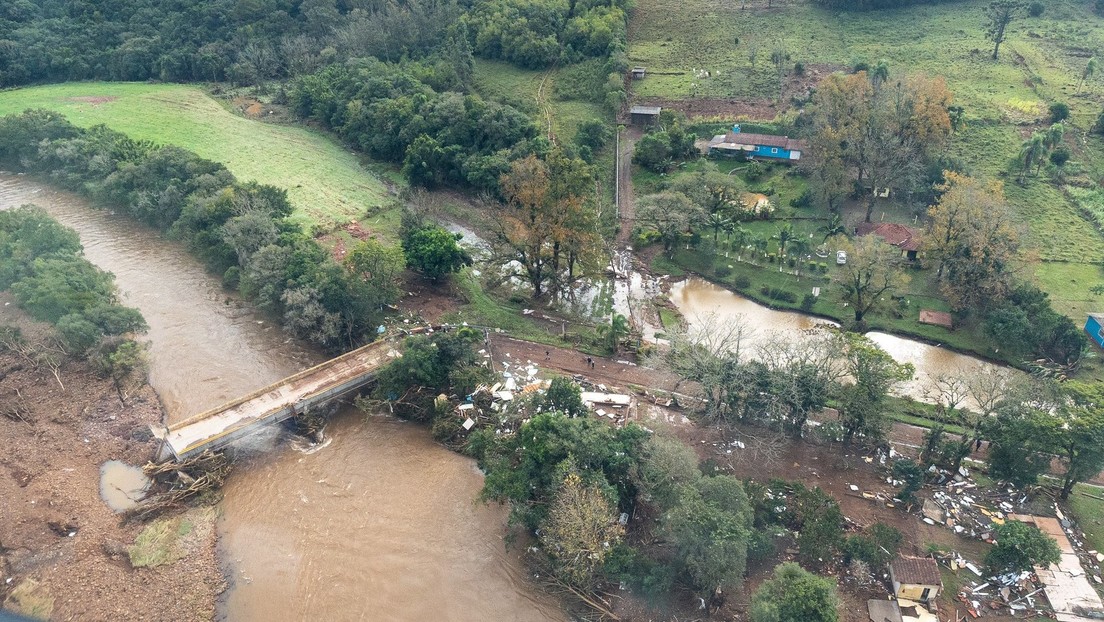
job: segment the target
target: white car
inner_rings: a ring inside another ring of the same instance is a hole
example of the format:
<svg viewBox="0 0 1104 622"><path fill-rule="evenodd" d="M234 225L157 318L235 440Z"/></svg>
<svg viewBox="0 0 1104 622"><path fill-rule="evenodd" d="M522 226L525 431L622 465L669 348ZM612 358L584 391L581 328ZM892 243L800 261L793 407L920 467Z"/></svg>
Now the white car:
<svg viewBox="0 0 1104 622"><path fill-rule="evenodd" d="M839 250L836 254L836 261L837 265L842 265L846 264L847 260L847 255L845 251Z"/></svg>

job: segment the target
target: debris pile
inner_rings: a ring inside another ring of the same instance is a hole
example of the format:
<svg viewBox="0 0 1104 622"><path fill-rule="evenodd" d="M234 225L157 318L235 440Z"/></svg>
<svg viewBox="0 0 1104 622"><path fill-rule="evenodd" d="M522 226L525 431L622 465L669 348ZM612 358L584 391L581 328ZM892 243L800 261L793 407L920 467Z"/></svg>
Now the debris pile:
<svg viewBox="0 0 1104 622"><path fill-rule="evenodd" d="M532 360L514 360L509 353L504 353L504 359L496 365L492 362L490 353L479 349L478 354L485 359L486 365L495 371L497 378L493 385L481 385L454 407L454 413L461 422L460 427L468 433L475 428L494 428L496 435L511 434L534 414L541 413L544 407L538 403L534 405L534 399L544 394L552 382L539 376L540 370ZM584 404L597 416L609 419L615 425L624 425L630 418L633 401L630 395L611 392L606 385L592 383L579 376L574 376L573 380L581 389L580 396ZM440 395L437 399L438 408L447 407L449 401L448 396Z"/></svg>
<svg viewBox="0 0 1104 622"><path fill-rule="evenodd" d="M955 552L938 552L933 556L941 565L954 571L967 570L967 574L959 575L964 578L955 597L958 604L951 620L957 622L986 616L1005 616L1028 617L1045 616L1049 609L1048 602L1042 593L1043 587L1033 572L1010 573L994 577L985 577L982 568Z"/></svg>

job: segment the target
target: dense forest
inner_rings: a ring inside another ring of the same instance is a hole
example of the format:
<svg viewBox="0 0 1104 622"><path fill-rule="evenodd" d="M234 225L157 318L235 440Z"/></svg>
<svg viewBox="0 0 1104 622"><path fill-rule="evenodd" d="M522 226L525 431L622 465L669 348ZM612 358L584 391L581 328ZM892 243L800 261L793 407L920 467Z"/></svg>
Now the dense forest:
<svg viewBox="0 0 1104 622"><path fill-rule="evenodd" d="M166 81L229 81L239 84L257 84L317 70L332 63L371 57L390 62L449 59L448 31L457 32L482 57L501 59L529 68L616 56L624 60L625 12L616 0L593 0L585 2L498 0L407 2L387 3L370 0L173 0L114 0L106 2L87 0L15 0L0 4L0 86L93 79L136 81L155 79Z"/></svg>

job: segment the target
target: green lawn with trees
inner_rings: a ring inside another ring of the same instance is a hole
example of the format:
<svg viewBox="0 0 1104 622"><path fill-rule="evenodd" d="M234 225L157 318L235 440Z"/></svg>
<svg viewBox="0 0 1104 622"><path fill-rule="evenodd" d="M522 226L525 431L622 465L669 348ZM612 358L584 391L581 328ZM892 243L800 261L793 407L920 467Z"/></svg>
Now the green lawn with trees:
<svg viewBox="0 0 1104 622"><path fill-rule="evenodd" d="M945 110L948 133L944 142L926 134L887 150L884 138L906 136L903 132L879 133L876 121L860 139L846 142L858 151L842 154L840 162L870 185L909 185L893 177L918 163L928 167L910 200L891 199L844 205L844 213L913 225L937 196L929 190L944 167L988 183L1002 181L1010 222L1020 240L1019 256L1038 259L1015 272L1045 290L1054 309L1081 325L1085 313L1104 306L1104 293L1092 288L1104 281L1098 174L1104 143L1096 123L1104 103L1104 92L1092 53L1104 43L1104 21L1087 3L1055 2L1033 11L1013 2L1009 11L982 1L931 4L830 2L744 1L720 7L707 2L671 3L659 0L638 7L630 21L630 62L648 66L648 77L633 83L634 97L702 101L707 116L698 120L702 139L739 119L716 114L729 102L750 106L754 120L744 130L812 137L811 154L820 156L806 178L815 215L827 221L833 182L850 194L850 179L825 176L833 160L823 150L835 138L817 130L815 109L829 110L834 91L845 101L860 101L879 90L910 89L926 76L945 79L947 95L922 99ZM800 209L787 213L794 191L776 204L780 220L807 215ZM657 191L677 182L637 173L637 179ZM943 296L937 287L912 287L907 294ZM774 187L780 199L795 179L785 174ZM740 172L750 190L768 185L747 179L747 169ZM852 127L829 115L836 131ZM866 70L868 80L853 80L857 70ZM904 157L917 148L928 153L923 157ZM826 81L834 71L853 75ZM932 285L928 279L913 277L920 286ZM916 118L935 119L918 108ZM670 173L677 178L684 170L681 166ZM992 356L992 347L975 349ZM784 222L773 225L772 237ZM929 330L915 325L909 332ZM828 141L818 147L817 136Z"/></svg>
<svg viewBox="0 0 1104 622"><path fill-rule="evenodd" d="M30 108L45 108L62 113L75 125L87 128L100 123L136 139L177 146L224 165L239 179L285 188L294 210L291 219L298 224L327 231L353 220L365 219L365 225L391 239L397 240L398 212L389 208L386 186L351 153L329 137L303 126L266 123L235 114L199 86L122 83L85 82L0 90L0 116L20 112Z"/></svg>

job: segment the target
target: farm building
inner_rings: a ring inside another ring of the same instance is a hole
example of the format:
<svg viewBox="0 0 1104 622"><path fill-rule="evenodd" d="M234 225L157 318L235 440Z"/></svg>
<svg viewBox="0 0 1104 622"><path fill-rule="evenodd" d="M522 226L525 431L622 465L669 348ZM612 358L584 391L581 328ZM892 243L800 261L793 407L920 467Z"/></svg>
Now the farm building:
<svg viewBox="0 0 1104 622"><path fill-rule="evenodd" d="M1099 346L1104 347L1104 313L1089 313L1087 319L1085 326L1085 331L1094 342Z"/></svg>
<svg viewBox="0 0 1104 622"><path fill-rule="evenodd" d="M861 223L855 230L856 235L863 235L874 234L881 238L887 243L900 249L905 257L911 261L916 260L920 244L920 239L917 231L907 226L895 223Z"/></svg>
<svg viewBox="0 0 1104 622"><path fill-rule="evenodd" d="M641 126L650 126L658 123L661 107L633 105L630 110L630 120L632 125Z"/></svg>
<svg viewBox="0 0 1104 622"><path fill-rule="evenodd" d="M646 72L646 67L640 66L634 66L631 71L631 75L632 79L637 80L644 79Z"/></svg>
<svg viewBox="0 0 1104 622"><path fill-rule="evenodd" d="M739 125L734 125L732 131L726 134L714 136L708 146L708 155L714 155L743 156L749 158L763 158L772 160L792 162L800 159L806 147L806 142L800 140L782 136L744 132L740 131Z"/></svg>
<svg viewBox="0 0 1104 622"><path fill-rule="evenodd" d="M940 572L937 562L931 558L910 558L900 557L890 563L890 576L894 594L897 598L915 601L930 601L937 597L942 587Z"/></svg>

